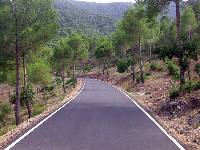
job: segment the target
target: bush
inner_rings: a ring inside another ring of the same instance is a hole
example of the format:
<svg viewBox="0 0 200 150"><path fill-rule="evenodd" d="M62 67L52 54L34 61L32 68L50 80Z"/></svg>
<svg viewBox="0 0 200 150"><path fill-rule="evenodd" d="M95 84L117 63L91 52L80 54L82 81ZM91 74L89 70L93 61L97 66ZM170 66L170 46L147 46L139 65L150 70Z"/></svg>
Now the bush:
<svg viewBox="0 0 200 150"><path fill-rule="evenodd" d="M27 102L30 102L32 104L33 103L34 95L35 94L32 89L32 87L28 85L27 87L22 87L22 89L20 95L20 104L22 107L26 106Z"/></svg>
<svg viewBox="0 0 200 150"><path fill-rule="evenodd" d="M163 69L161 65L156 63L151 63L150 66L150 70L153 71L162 71Z"/></svg>
<svg viewBox="0 0 200 150"><path fill-rule="evenodd" d="M5 120L6 120L8 115L11 111L11 108L9 104L5 103L0 103L0 122L2 126L5 126Z"/></svg>
<svg viewBox="0 0 200 150"><path fill-rule="evenodd" d="M7 75L4 71L0 71L0 83L1 83L7 80Z"/></svg>
<svg viewBox="0 0 200 150"><path fill-rule="evenodd" d="M169 94L170 98L172 98L172 99L180 95L180 88L178 88L174 86L173 87L170 91Z"/></svg>
<svg viewBox="0 0 200 150"><path fill-rule="evenodd" d="M179 68L176 64L171 61L168 61L167 63L167 67L169 74L170 75L174 78L172 79L178 80L179 78Z"/></svg>
<svg viewBox="0 0 200 150"><path fill-rule="evenodd" d="M181 92L190 92L195 90L199 90L200 88L200 80L199 82L195 82L193 83L187 82L183 85L180 87L176 87L174 86L170 91L170 98L174 98L180 95Z"/></svg>
<svg viewBox="0 0 200 150"><path fill-rule="evenodd" d="M117 64L117 70L119 73L123 73L127 70L128 70L129 65L128 64L126 60L120 60Z"/></svg>
<svg viewBox="0 0 200 150"><path fill-rule="evenodd" d="M85 73L91 71L92 67L92 65L85 65L83 68L83 72Z"/></svg>
<svg viewBox="0 0 200 150"><path fill-rule="evenodd" d="M43 113L45 109L44 104L38 103L33 106L33 110L32 115L35 116L36 116L42 113L42 111Z"/></svg>
<svg viewBox="0 0 200 150"><path fill-rule="evenodd" d="M74 86L77 82L77 79L72 79L74 78L67 80L65 84L65 85L69 86L73 86L72 85Z"/></svg>

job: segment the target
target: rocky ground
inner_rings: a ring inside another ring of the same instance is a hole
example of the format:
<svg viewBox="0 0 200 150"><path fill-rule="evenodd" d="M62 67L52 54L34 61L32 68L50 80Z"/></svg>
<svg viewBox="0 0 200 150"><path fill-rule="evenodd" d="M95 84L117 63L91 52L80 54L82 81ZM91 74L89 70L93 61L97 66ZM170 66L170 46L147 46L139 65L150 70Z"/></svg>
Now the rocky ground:
<svg viewBox="0 0 200 150"><path fill-rule="evenodd" d="M93 78L97 78L111 83L126 90L135 100L147 110L151 113L151 114L167 131L169 133L177 139L186 149L191 150L195 150L200 149L200 94L200 90L196 91L193 91L189 93L183 93L178 97L174 99L169 99L169 90L173 86L177 86L177 81L173 81L166 71L150 71L150 75L146 81L145 85L137 84L132 82L132 78L129 73L121 74L117 73L115 68L110 69L110 70L110 79L108 80L106 76L101 74L96 71L90 73L84 76L86 77Z"/></svg>
<svg viewBox="0 0 200 150"><path fill-rule="evenodd" d="M50 105L51 104L49 104L46 109L43 113L25 121L15 128L11 130L4 135L0 137L0 149L2 149L10 142L22 133L30 128L34 125L36 124L43 119L56 110L64 104L73 98L81 89L83 85L83 81L79 80L77 85L76 88L70 90L70 93L69 93L65 96L63 100L59 101L56 101L58 102Z"/></svg>

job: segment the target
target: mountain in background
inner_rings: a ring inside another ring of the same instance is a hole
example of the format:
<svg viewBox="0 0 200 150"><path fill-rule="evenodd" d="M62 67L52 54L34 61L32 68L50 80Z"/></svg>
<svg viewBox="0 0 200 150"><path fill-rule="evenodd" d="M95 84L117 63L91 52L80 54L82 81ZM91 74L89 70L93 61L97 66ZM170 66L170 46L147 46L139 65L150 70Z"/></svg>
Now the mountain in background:
<svg viewBox="0 0 200 150"><path fill-rule="evenodd" d="M69 0L55 0L55 4L54 5L58 12L59 16L59 20L61 28L59 32L60 35L66 35L70 33L75 31L80 32L82 32L89 35L96 33L104 35L108 35L115 30L116 24L118 20L122 18L123 14L127 11L131 3L100 3L88 2Z"/></svg>

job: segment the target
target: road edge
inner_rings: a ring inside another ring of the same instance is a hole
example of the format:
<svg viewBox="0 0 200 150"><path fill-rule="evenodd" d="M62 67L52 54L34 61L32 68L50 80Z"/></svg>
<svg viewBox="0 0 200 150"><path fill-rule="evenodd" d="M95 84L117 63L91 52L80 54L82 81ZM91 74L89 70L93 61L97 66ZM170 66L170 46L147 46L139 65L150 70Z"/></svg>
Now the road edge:
<svg viewBox="0 0 200 150"><path fill-rule="evenodd" d="M49 119L53 116L63 108L71 102L82 92L85 87L85 83L82 79L83 84L79 92L73 97L68 101L61 106L56 110L46 117L44 119L38 123L33 127L26 132L21 136L18 138L13 142L9 145L7 146L6 147L4 150L9 150L22 140L26 137L36 129Z"/></svg>
<svg viewBox="0 0 200 150"><path fill-rule="evenodd" d="M135 104L148 118L162 131L180 150L186 150L181 144L166 131L154 118L153 116L152 118L152 114L151 116L143 107L142 109L142 105L141 107L139 103L138 105L138 102L137 102L127 94L125 90L119 87L108 82L102 81L103 80L94 79L100 81L109 85L113 87L119 91L123 94Z"/></svg>

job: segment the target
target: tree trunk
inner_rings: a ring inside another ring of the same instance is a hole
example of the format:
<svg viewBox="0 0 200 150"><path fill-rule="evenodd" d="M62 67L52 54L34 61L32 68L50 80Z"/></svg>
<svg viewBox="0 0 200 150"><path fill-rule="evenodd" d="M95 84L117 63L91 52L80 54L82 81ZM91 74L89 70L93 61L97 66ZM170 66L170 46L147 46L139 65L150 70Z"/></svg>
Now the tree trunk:
<svg viewBox="0 0 200 150"><path fill-rule="evenodd" d="M73 79L75 79L75 72L76 66L77 65L73 64Z"/></svg>
<svg viewBox="0 0 200 150"><path fill-rule="evenodd" d="M176 5L176 29L177 41L179 47L181 43L180 42L180 0L177 0L175 1Z"/></svg>
<svg viewBox="0 0 200 150"><path fill-rule="evenodd" d="M15 107L15 113L16 125L18 126L20 123L20 94L19 96L20 89L19 80L20 80L19 76L20 60L20 55L19 44L18 29L18 24L16 4L16 0L14 0L13 3L13 13L15 20L15 53L16 69L16 86L15 88L16 92Z"/></svg>
<svg viewBox="0 0 200 150"><path fill-rule="evenodd" d="M149 59L151 63L152 57L152 44L150 42L149 49Z"/></svg>
<svg viewBox="0 0 200 150"><path fill-rule="evenodd" d="M23 75L24 79L24 87L27 87L28 83L27 82L27 73L26 60L26 55L24 54L22 58L23 62L23 71L24 77Z"/></svg>
<svg viewBox="0 0 200 150"><path fill-rule="evenodd" d="M188 75L190 86L191 84L191 75L190 66L188 66Z"/></svg>
<svg viewBox="0 0 200 150"><path fill-rule="evenodd" d="M106 63L104 59L103 70L103 74L105 74L106 67Z"/></svg>
<svg viewBox="0 0 200 150"><path fill-rule="evenodd" d="M107 79L111 78L110 77L108 67L106 67L107 75Z"/></svg>
<svg viewBox="0 0 200 150"><path fill-rule="evenodd" d="M62 65L62 69L61 73L63 86L63 93L66 93L65 84L65 77L64 66L64 62Z"/></svg>
<svg viewBox="0 0 200 150"><path fill-rule="evenodd" d="M185 84L185 69L184 68L180 66L180 84L183 85Z"/></svg>
<svg viewBox="0 0 200 150"><path fill-rule="evenodd" d="M140 62L140 66L141 80L142 84L144 84L144 78L143 67L142 54L141 40L139 37L139 48Z"/></svg>
<svg viewBox="0 0 200 150"><path fill-rule="evenodd" d="M47 104L46 95L46 90L44 86L43 92L44 96L43 94L44 98L43 96L45 102L45 106Z"/></svg>
<svg viewBox="0 0 200 150"><path fill-rule="evenodd" d="M32 115L32 111L30 102L28 100L26 106L27 106L28 114L29 119L30 119Z"/></svg>
<svg viewBox="0 0 200 150"><path fill-rule="evenodd" d="M132 65L132 77L133 83L135 80L135 67L136 66Z"/></svg>

